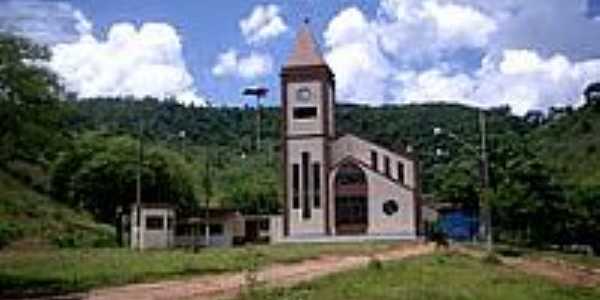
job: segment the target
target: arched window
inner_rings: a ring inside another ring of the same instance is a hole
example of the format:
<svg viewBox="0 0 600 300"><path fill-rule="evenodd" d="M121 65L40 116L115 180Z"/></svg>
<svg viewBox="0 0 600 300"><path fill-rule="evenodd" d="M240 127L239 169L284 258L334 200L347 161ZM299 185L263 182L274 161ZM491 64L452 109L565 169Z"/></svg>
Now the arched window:
<svg viewBox="0 0 600 300"><path fill-rule="evenodd" d="M341 186L362 184L366 184L366 178L365 174L362 169L355 164L351 163L345 163L339 167L337 174L335 178L336 184Z"/></svg>

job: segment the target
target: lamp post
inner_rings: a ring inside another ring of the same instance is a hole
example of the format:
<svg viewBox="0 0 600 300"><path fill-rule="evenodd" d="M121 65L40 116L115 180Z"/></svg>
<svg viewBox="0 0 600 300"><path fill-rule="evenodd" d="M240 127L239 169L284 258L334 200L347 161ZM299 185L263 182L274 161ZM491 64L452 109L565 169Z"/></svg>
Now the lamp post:
<svg viewBox="0 0 600 300"><path fill-rule="evenodd" d="M260 100L265 97L269 91L266 87L256 86L258 87L251 87L245 88L242 94L245 96L256 96L257 107L256 124L257 128L256 139L256 146L257 152L260 152L261 146L261 111Z"/></svg>
<svg viewBox="0 0 600 300"><path fill-rule="evenodd" d="M490 199L487 199L487 193L489 186L489 164L487 152L487 135L485 113L484 111L480 109L479 114L480 140L480 149L464 141L457 135L449 131L445 131L439 127L435 127L433 130L433 134L437 136L443 134L457 141L478 156L481 164L481 170L480 175L482 190L480 196L480 208L484 210L483 215L481 217L482 212L480 210L480 222L485 224L485 229L480 231L481 236L485 235L486 244L486 248L489 254L493 251L492 217L492 211Z"/></svg>

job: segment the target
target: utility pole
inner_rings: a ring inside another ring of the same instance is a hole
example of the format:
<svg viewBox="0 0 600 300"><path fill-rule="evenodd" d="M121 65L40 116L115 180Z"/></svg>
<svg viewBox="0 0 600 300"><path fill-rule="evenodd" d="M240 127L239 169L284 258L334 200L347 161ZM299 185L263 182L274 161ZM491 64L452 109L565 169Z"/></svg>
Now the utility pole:
<svg viewBox="0 0 600 300"><path fill-rule="evenodd" d="M138 145L138 157L136 173L136 225L137 229L136 233L137 241L137 249L142 251L142 247L141 228L141 198L142 194L141 179L141 174L143 154L143 121L139 120Z"/></svg>
<svg viewBox="0 0 600 300"><path fill-rule="evenodd" d="M459 142L473 153L479 155L480 165L480 173L481 189L479 203L479 239L486 242L486 248L490 254L493 250L492 212L491 198L490 200L487 194L490 186L489 173L490 164L489 163L487 149L487 133L485 111L479 108L480 145L479 149L468 143L452 132L446 132L441 128L435 127L433 131L433 135L439 135L445 133L446 135Z"/></svg>
<svg viewBox="0 0 600 300"><path fill-rule="evenodd" d="M210 153L208 145L206 149L205 168L205 172L206 172L203 183L205 192L205 211L204 215L205 221L205 226L204 230L206 247L210 247L210 224L209 220L210 214L209 216L210 203L212 195L212 183L210 163Z"/></svg>
<svg viewBox="0 0 600 300"><path fill-rule="evenodd" d="M482 180L481 203L480 207L485 206L485 211L484 215L485 219L486 227L485 233L486 245L488 253L491 253L493 249L492 217L492 210L491 199L489 199L487 194L489 187L489 165L487 153L487 141L486 122L485 113L481 108L479 111L479 118L481 134L481 146Z"/></svg>

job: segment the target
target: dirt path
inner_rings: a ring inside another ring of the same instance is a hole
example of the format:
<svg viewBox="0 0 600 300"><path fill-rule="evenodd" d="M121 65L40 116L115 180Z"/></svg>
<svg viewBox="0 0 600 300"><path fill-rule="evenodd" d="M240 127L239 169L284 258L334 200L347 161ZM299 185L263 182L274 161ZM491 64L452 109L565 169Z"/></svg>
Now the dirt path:
<svg viewBox="0 0 600 300"><path fill-rule="evenodd" d="M508 267L531 275L540 276L561 284L584 287L596 287L600 286L600 270L594 270L563 261L559 260L553 260L541 258L522 257L500 257L503 264ZM465 254L483 259L484 252L464 248L460 247L458 251Z"/></svg>
<svg viewBox="0 0 600 300"><path fill-rule="evenodd" d="M249 276L242 272L217 275L206 275L184 280L163 281L155 283L138 284L94 290L85 294L71 295L61 299L113 300L137 300L146 299L159 300L192 299L197 300L229 298L238 295ZM338 256L332 255L322 257L293 264L277 264L266 267L255 274L257 281L269 286L290 286L300 282L309 281L319 277L356 268L367 265L371 259L376 258L382 261L395 260L432 253L434 249L433 245L415 244L405 244L371 255Z"/></svg>
<svg viewBox="0 0 600 300"><path fill-rule="evenodd" d="M600 275L593 270L575 266L575 265L563 262L529 258L522 259L518 258L502 259L509 266L519 270L528 274L542 276L559 283L575 286L590 287L596 287L600 286Z"/></svg>

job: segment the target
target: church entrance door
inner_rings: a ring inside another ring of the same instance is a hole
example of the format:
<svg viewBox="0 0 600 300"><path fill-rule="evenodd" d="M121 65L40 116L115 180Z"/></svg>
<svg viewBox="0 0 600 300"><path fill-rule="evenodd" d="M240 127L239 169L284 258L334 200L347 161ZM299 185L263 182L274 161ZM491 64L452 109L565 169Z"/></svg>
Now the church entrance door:
<svg viewBox="0 0 600 300"><path fill-rule="evenodd" d="M368 223L368 187L365 173L360 167L353 163L345 163L339 167L336 174L335 181L335 223L337 235L359 235L367 233Z"/></svg>

